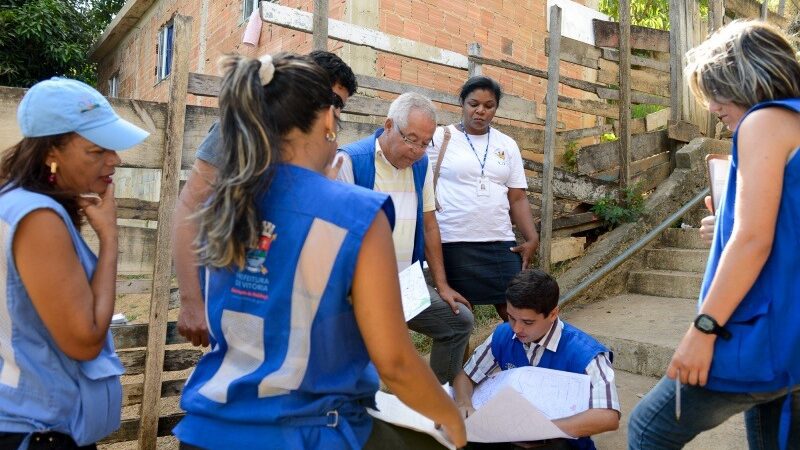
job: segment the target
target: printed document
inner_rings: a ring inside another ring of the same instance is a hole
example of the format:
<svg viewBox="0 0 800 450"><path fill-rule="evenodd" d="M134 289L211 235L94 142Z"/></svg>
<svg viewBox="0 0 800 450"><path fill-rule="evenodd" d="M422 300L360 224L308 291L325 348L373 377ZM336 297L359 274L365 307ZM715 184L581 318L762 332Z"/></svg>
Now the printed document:
<svg viewBox="0 0 800 450"><path fill-rule="evenodd" d="M403 311L406 322L410 320L431 305L431 300L420 262L415 262L399 273L399 277L402 300Z"/></svg>
<svg viewBox="0 0 800 450"><path fill-rule="evenodd" d="M465 421L469 441L478 442L505 442L526 441L559 438L572 438L553 424L552 420L575 415L588 409L590 396L590 380L588 375L553 370L535 367L521 367L500 372L478 385L473 394L473 405L477 411Z"/></svg>

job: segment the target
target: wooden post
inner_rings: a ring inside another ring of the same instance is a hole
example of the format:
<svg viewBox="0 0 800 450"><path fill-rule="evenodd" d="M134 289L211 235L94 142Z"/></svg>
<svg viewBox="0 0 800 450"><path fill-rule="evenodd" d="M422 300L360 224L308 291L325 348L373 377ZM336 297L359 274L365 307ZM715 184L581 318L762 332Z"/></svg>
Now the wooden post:
<svg viewBox="0 0 800 450"><path fill-rule="evenodd" d="M724 16L725 12L724 7L722 0L710 0L709 11L710 12L709 31L712 32L722 27L724 22Z"/></svg>
<svg viewBox="0 0 800 450"><path fill-rule="evenodd" d="M670 27L670 94L671 120L676 121L683 120L683 47L682 43L684 38L683 34L683 29L685 21L685 10L683 7L683 0L669 0Z"/></svg>
<svg viewBox="0 0 800 450"><path fill-rule="evenodd" d="M539 252L539 268L546 272L550 273L552 236L553 208L553 171L556 140L558 93L561 32L561 8L554 4L550 9L549 32L550 51L548 61L548 77L547 86L544 154L542 175L541 222Z"/></svg>
<svg viewBox="0 0 800 450"><path fill-rule="evenodd" d="M622 189L630 185L630 153L631 131L631 77L630 73L631 45L631 19L630 0L619 0L619 115L620 119L619 172L619 184ZM624 192L620 188L620 196L625 196Z"/></svg>
<svg viewBox="0 0 800 450"><path fill-rule="evenodd" d="M785 10L785 0L779 0L778 8L777 13L782 17L784 16Z"/></svg>
<svg viewBox="0 0 800 450"><path fill-rule="evenodd" d="M768 12L769 12L768 8L768 4L767 0L762 0L761 8L760 13L761 11L761 20L766 21L768 20Z"/></svg>
<svg viewBox="0 0 800 450"><path fill-rule="evenodd" d="M139 449L146 450L155 449L160 408L161 387L167 324L168 303L170 296L171 262L171 242L172 216L178 193L179 180L185 121L191 39L192 17L176 15L173 20L174 25L173 66L170 78L168 107L158 213L158 222L149 319L148 341L141 408L141 419L138 437Z"/></svg>
<svg viewBox="0 0 800 450"><path fill-rule="evenodd" d="M482 75L482 64L469 61L468 64L468 76L471 77L475 76ZM468 45L468 56L475 56L479 57L482 56L482 48L480 44L476 42Z"/></svg>
<svg viewBox="0 0 800 450"><path fill-rule="evenodd" d="M327 50L328 30L328 0L314 0L313 21L313 50Z"/></svg>

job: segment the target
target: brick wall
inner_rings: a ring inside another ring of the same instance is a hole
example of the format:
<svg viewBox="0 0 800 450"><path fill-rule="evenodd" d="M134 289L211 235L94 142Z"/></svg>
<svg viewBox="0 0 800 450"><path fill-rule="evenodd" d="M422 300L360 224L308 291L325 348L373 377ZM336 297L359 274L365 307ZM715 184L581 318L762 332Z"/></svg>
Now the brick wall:
<svg viewBox="0 0 800 450"><path fill-rule="evenodd" d="M161 0L154 3L128 37L99 64L100 87L115 73L119 72L120 81L119 96L156 101L166 101L168 82L157 82L154 71L157 61L156 45L159 30L176 13L194 17L190 71L217 74L217 60L222 54L233 52L253 56L279 51L308 52L311 48L311 35L263 23L259 47L242 45L241 40L247 23L242 18L242 0ZM546 26L546 0L381 0L378 15L379 30L464 54L469 43L478 42L483 46L483 55L489 58L508 59L518 63L546 70L547 58L544 53ZM378 76L448 92L455 93L466 77L465 71L417 61L410 58L378 53L375 72ZM484 67L484 73L497 79L508 93L536 101L540 117L544 117L545 80L493 67ZM558 118L570 128L594 126L595 117L560 110ZM330 0L329 17L342 20L348 0ZM583 79L592 76L589 70L562 64L562 74ZM280 0L279 4L307 11L312 10L313 0ZM584 93L561 85L560 94L585 98ZM190 104L215 105L215 100L190 97ZM328 49L338 52L344 44L330 39Z"/></svg>

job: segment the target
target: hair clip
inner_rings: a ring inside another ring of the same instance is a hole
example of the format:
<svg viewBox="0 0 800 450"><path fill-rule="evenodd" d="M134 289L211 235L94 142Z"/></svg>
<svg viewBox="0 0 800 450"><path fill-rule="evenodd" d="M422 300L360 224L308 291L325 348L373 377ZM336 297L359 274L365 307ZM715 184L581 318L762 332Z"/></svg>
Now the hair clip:
<svg viewBox="0 0 800 450"><path fill-rule="evenodd" d="M274 67L272 56L268 54L259 58L260 63L261 61L261 66L259 70L259 77L262 85L266 85L270 83L273 78L275 70L275 65Z"/></svg>

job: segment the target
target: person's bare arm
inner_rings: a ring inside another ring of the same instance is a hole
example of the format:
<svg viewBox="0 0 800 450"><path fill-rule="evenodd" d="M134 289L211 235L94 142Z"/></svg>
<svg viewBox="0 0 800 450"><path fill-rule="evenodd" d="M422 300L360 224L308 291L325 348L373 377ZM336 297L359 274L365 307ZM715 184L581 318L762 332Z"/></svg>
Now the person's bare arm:
<svg viewBox="0 0 800 450"><path fill-rule="evenodd" d="M459 314L460 311L457 304L461 303L471 309L470 303L461 294L456 291L448 284L444 267L441 243L441 236L434 210L423 213L424 234L425 248L425 256L436 288L441 298L448 303L455 314Z"/></svg>
<svg viewBox="0 0 800 450"><path fill-rule="evenodd" d="M410 407L444 427L447 434L457 447L466 445L466 434L463 422L453 402L441 387L428 365L420 358L411 342L403 316L395 256L389 223L385 214L380 212L364 238L358 258L353 284L352 293L355 317L369 354L381 378L395 395Z"/></svg>
<svg viewBox="0 0 800 450"><path fill-rule="evenodd" d="M466 418L476 411L475 410L472 400L475 384L469 377L464 370L461 370L455 377L453 381L453 387L456 405L463 418Z"/></svg>
<svg viewBox="0 0 800 450"><path fill-rule="evenodd" d="M569 417L554 420L553 423L570 436L577 437L586 437L608 431L618 430L620 416L618 412L612 409L602 409L594 408Z"/></svg>
<svg viewBox="0 0 800 450"><path fill-rule="evenodd" d="M20 223L15 233L12 246L15 264L25 287L37 312L58 346L68 357L78 360L92 360L102 351L115 305L118 244L118 233L116 225L116 210L113 184L109 186L100 199L83 199L79 202L90 224L97 234L99 241L98 261L92 279L88 279L79 259L65 222L53 211L45 209L30 212Z"/></svg>
<svg viewBox="0 0 800 450"><path fill-rule="evenodd" d="M173 239L172 246L181 303L177 324L179 333L196 346L209 346L209 340L208 330L204 310L204 302L198 272L199 263L195 251L194 240L198 233L198 225L196 220L190 218L191 214L195 213L211 195L213 182L216 178L217 172L215 167L197 158L176 205L173 227Z"/></svg>
<svg viewBox="0 0 800 450"><path fill-rule="evenodd" d="M539 236L534 225L532 213L525 189L517 188L509 188L507 193L510 210L510 215L512 223L516 225L526 242L511 249L514 253L520 253L522 258L522 270L526 269L532 262L539 245Z"/></svg>

